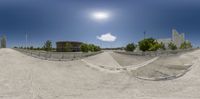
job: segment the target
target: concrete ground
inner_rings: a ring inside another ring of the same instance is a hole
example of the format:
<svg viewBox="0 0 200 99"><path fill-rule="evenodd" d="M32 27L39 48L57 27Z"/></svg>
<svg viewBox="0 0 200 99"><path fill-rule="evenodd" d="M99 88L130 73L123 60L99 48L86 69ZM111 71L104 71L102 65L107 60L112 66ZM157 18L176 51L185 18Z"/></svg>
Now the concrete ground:
<svg viewBox="0 0 200 99"><path fill-rule="evenodd" d="M136 65L142 63L151 59L155 57L151 56L144 56L146 57L143 56L129 55L114 53L110 53L111 55L120 65L125 67L131 65Z"/></svg>
<svg viewBox="0 0 200 99"><path fill-rule="evenodd" d="M197 61L198 58L187 54L184 54L180 55L176 55L164 56L160 56L159 59L156 60L149 64L137 69L138 70L133 71L136 77L143 79L150 80L159 80L174 79L182 76L186 73L191 69L193 64Z"/></svg>
<svg viewBox="0 0 200 99"><path fill-rule="evenodd" d="M200 97L199 90L200 92L200 62L196 61L193 65L190 71L183 76L179 78L171 80L159 81L149 81L138 79L132 76L129 72L113 73L102 72L89 67L83 62L79 60L66 62L52 61L41 60L22 54L21 53L11 49L0 49L0 99L199 99ZM187 54L198 58L200 58L200 49L195 51ZM109 62L108 60L104 62Z"/></svg>

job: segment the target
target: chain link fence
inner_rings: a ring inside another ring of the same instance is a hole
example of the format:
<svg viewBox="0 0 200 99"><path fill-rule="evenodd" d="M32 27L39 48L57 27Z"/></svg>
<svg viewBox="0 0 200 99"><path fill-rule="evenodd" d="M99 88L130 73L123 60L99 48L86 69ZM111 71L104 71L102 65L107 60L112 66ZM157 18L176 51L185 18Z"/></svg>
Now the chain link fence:
<svg viewBox="0 0 200 99"><path fill-rule="evenodd" d="M42 59L46 60L59 61L64 61L75 60L90 56L98 54L103 52L104 51L92 52L85 53L81 52L49 52L43 51L33 50L29 50L23 49L13 48L16 50L20 52L33 57Z"/></svg>

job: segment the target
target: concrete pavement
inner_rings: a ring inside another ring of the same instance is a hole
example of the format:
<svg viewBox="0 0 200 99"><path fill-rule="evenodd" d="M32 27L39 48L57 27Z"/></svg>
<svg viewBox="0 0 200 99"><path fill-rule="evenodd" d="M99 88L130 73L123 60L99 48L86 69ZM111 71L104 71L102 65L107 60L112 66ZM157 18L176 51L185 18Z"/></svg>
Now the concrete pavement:
<svg viewBox="0 0 200 99"><path fill-rule="evenodd" d="M94 69L89 67L83 62L79 60L74 61L62 62L50 61L42 60L35 58L27 56L16 51L11 49L0 49L0 99L199 99L200 97L199 90L200 92L200 62L196 61L193 65L191 70L183 76L177 79L172 80L160 81L147 81L138 79L134 77L130 73L126 72L116 73L109 73L98 71ZM199 60L200 56L200 50L193 51L195 52L188 53L188 55L197 57Z"/></svg>

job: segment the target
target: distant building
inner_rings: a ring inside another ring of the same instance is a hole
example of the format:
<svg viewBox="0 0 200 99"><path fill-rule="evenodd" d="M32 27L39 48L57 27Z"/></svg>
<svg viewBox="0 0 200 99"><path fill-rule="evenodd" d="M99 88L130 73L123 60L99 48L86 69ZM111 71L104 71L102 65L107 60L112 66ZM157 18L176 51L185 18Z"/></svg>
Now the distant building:
<svg viewBox="0 0 200 99"><path fill-rule="evenodd" d="M177 47L179 48L181 45L185 40L185 34L184 33L180 34L174 29L173 28L172 33L173 33L172 40Z"/></svg>
<svg viewBox="0 0 200 99"><path fill-rule="evenodd" d="M65 52L66 50L66 45L71 45L69 46L68 46L70 50L70 51L74 52L78 52L81 51L80 46L81 48L81 44L84 44L82 42L70 41L59 41L57 42L56 43L56 51L59 52Z"/></svg>
<svg viewBox="0 0 200 99"><path fill-rule="evenodd" d="M183 33L179 34L174 28L172 31L172 38L158 39L157 40L160 44L161 42L164 43L165 47L168 48L168 44L171 42L175 44L179 49L181 45L181 44L186 41L189 42L188 40L185 40L185 34Z"/></svg>
<svg viewBox="0 0 200 99"><path fill-rule="evenodd" d="M173 41L172 40L171 38L166 38L164 39L157 39L158 43L162 43L161 42L164 44L165 48L168 48L168 44Z"/></svg>

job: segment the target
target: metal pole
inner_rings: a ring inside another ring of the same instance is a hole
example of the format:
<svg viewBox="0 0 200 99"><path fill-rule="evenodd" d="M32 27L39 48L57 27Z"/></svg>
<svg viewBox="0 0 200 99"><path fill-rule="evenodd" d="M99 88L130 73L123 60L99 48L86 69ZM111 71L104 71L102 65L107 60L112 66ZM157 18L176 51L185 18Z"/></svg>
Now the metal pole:
<svg viewBox="0 0 200 99"><path fill-rule="evenodd" d="M27 42L28 36L26 32L26 40L25 49L27 49Z"/></svg>

